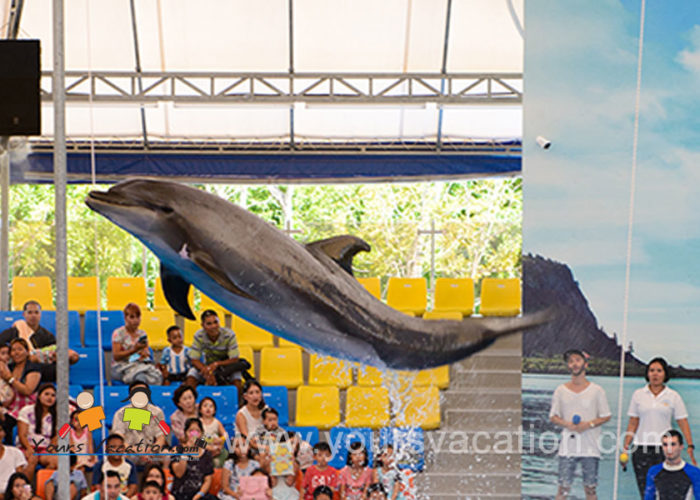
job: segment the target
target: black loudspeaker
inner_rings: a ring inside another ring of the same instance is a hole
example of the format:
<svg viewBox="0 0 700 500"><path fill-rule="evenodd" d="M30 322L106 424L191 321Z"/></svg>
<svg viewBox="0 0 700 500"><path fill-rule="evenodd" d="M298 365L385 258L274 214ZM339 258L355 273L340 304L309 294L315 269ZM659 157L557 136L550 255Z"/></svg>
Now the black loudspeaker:
<svg viewBox="0 0 700 500"><path fill-rule="evenodd" d="M40 44L38 40L0 40L0 136L27 135L37 135L41 134L40 109Z"/></svg>

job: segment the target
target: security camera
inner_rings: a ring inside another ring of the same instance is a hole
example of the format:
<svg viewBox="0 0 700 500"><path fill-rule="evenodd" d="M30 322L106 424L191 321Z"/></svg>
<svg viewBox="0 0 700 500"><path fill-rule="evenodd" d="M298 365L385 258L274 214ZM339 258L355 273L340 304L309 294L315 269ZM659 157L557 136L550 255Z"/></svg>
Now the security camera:
<svg viewBox="0 0 700 500"><path fill-rule="evenodd" d="M546 150L550 148L551 144L551 141L542 136L537 136L536 140L540 147L541 147Z"/></svg>

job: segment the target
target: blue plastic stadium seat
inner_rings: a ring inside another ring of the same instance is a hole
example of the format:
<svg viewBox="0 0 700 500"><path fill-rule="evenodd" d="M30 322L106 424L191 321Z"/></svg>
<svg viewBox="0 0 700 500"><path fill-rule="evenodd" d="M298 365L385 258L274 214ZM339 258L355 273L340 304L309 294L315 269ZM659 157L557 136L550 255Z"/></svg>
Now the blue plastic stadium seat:
<svg viewBox="0 0 700 500"><path fill-rule="evenodd" d="M124 325L124 320L122 311L99 311L103 348L104 350L111 351L112 347L111 340L112 334L115 329ZM85 347L94 347L98 346L98 311L87 311L85 315Z"/></svg>
<svg viewBox="0 0 700 500"><path fill-rule="evenodd" d="M85 387L92 387L99 384L99 364L100 356L104 356L96 347L87 347L83 348L74 348L80 358L78 362L70 366L69 376L69 380L74 383L78 382ZM104 359L103 364L104 367Z"/></svg>
<svg viewBox="0 0 700 500"><path fill-rule="evenodd" d="M265 386L263 389L263 396L266 404L279 412L279 426L286 426L289 422L289 413L288 392L286 387L280 386Z"/></svg>
<svg viewBox="0 0 700 500"><path fill-rule="evenodd" d="M394 457L396 465L401 469L409 469L415 471L422 471L425 464L425 455L424 432L420 427L398 428L392 428L391 427L381 429L379 435L380 449L387 444L392 444L394 447Z"/></svg>
<svg viewBox="0 0 700 500"><path fill-rule="evenodd" d="M329 444L333 452L333 456L329 464L333 467L340 469L346 465L349 446L352 442L359 441L363 444L366 449L370 467L373 463L373 457L372 453L373 449L372 430L368 428L349 428L335 427L330 430L330 440Z"/></svg>
<svg viewBox="0 0 700 500"><path fill-rule="evenodd" d="M234 422L238 408L238 392L236 386L210 386L200 385L197 387L198 397L198 403L205 397L211 397L216 403L217 408L216 417L225 425Z"/></svg>
<svg viewBox="0 0 700 500"><path fill-rule="evenodd" d="M74 399L84 390L82 386L80 385L75 385L71 384L70 386L69 384L69 398Z"/></svg>
<svg viewBox="0 0 700 500"><path fill-rule="evenodd" d="M123 402L123 400L128 398L129 393L127 385L123 385L119 386L104 386L104 410L107 422L111 425L116 411L122 407L128 405L128 402ZM99 387L96 387L94 392L95 404L98 405L100 401Z"/></svg>
<svg viewBox="0 0 700 500"><path fill-rule="evenodd" d="M0 311L0 332L6 330L4 329L10 328L15 321L23 318L22 311Z"/></svg>
<svg viewBox="0 0 700 500"><path fill-rule="evenodd" d="M77 311L68 311L69 347L72 349L82 347L81 339L80 316ZM57 330L56 325L56 311L42 311L42 314L40 324L45 328L55 335Z"/></svg>
<svg viewBox="0 0 700 500"><path fill-rule="evenodd" d="M159 408L163 411L166 422L170 423L170 417L177 409L172 399L175 391L179 385L160 386L156 385L150 386L151 392L151 398L152 404Z"/></svg>
<svg viewBox="0 0 700 500"><path fill-rule="evenodd" d="M305 426L289 426L284 429L288 431L293 431L298 434L299 434L302 440L307 442L313 446L319 442L319 431L317 427Z"/></svg>

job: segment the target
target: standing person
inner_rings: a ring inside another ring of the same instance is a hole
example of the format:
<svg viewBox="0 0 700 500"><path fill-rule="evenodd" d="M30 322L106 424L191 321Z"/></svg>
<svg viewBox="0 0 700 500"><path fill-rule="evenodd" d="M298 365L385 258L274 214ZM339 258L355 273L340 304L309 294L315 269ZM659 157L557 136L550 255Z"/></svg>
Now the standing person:
<svg viewBox="0 0 700 500"><path fill-rule="evenodd" d="M634 392L628 409L629 423L624 437L623 452L628 453L633 442L635 448L632 453L632 461L640 496L644 497L647 472L651 466L661 463L664 459L661 448L661 438L668 429L672 427L672 420L675 419L688 444L687 451L693 465L697 465L694 455L694 446L688 420L688 413L681 397L677 392L665 385L671 376L667 362L661 356L651 360L646 367L645 377L648 384Z"/></svg>
<svg viewBox="0 0 700 500"><path fill-rule="evenodd" d="M10 342L10 356L12 361L8 366L0 365L0 375L14 391L14 397L9 405L2 421L2 425L5 431L5 444L12 444L12 435L20 410L26 406L34 404L36 397L36 390L41 380L41 375L39 365L28 360L30 351L28 342L24 339L16 338Z"/></svg>
<svg viewBox="0 0 700 500"><path fill-rule="evenodd" d="M162 374L153 362L152 352L148 345L147 333L140 328L141 318L141 309L136 303L128 303L123 310L125 325L114 330L112 337L112 345L113 359L111 367L111 374L112 380L117 380L128 384L138 381L153 385L158 385L162 383Z"/></svg>
<svg viewBox="0 0 700 500"><path fill-rule="evenodd" d="M600 426L610 420L611 416L604 390L598 385L586 379L586 370L588 366L587 356L582 350L570 349L564 353L563 357L571 374L571 380L557 387L553 395L549 421L563 428L559 449L558 490L556 500L568 498L577 465L581 464L586 500L593 500L597 498L596 490L597 484L598 467L600 456L599 440L601 432Z"/></svg>
<svg viewBox="0 0 700 500"><path fill-rule="evenodd" d="M190 358L193 366L187 374L186 384L195 386L199 384L214 385L235 385L240 391L241 387L242 372L249 369L251 365L245 359L239 359L240 354L235 333L230 329L220 326L218 315L215 311L209 309L201 313L201 329L196 332L193 341L190 352Z"/></svg>
<svg viewBox="0 0 700 500"><path fill-rule="evenodd" d="M683 448L683 439L681 433L675 430L669 430L662 436L662 450L665 458L662 463L650 467L646 479L646 485L644 495L644 500L669 499L682 499L697 498L700 494L700 469L683 461L681 455Z"/></svg>

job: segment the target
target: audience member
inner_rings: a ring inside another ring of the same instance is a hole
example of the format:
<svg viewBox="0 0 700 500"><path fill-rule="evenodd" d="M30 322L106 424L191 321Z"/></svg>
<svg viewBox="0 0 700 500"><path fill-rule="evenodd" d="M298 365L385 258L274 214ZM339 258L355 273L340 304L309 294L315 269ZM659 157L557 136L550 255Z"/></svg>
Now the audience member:
<svg viewBox="0 0 700 500"><path fill-rule="evenodd" d="M21 338L27 341L30 347L30 361L39 364L42 382L56 382L56 338L52 333L40 325L41 317L41 306L37 301L31 300L23 304L23 319L15 321L11 327L0 333L0 345L8 344L16 338ZM74 351L69 349L69 363L73 364L79 361L79 355Z"/></svg>
<svg viewBox="0 0 700 500"><path fill-rule="evenodd" d="M72 453L79 453L77 467L85 473L87 468L91 468L96 462L98 458L94 455L83 455L87 453L90 454L94 453L94 444L92 434L86 426L81 426L78 416L81 410L74 410L71 414L70 445Z"/></svg>
<svg viewBox="0 0 700 500"><path fill-rule="evenodd" d="M302 489L304 494L304 500L314 500L316 497L316 490L321 486L336 489L338 483L337 470L327 464L332 456L332 451L328 443L322 441L313 446L316 464L309 467L306 471L302 485ZM332 491L330 496L332 499Z"/></svg>
<svg viewBox="0 0 700 500"><path fill-rule="evenodd" d="M137 464L135 465L145 465L151 462L152 458L150 455L164 449L166 445L165 435L160 426L160 422L164 420L164 415L161 409L150 403L150 389L148 385L142 382L132 382L129 387L129 393L133 394L136 389L141 388L148 396L149 401L145 408L151 415L150 421L144 425L141 430L133 429L129 429L129 423L124 421L124 415L126 410L133 407L131 403L121 408L115 412L112 425L112 432L119 434L123 437L126 446L132 447L135 453L140 455L132 460Z"/></svg>
<svg viewBox="0 0 700 500"><path fill-rule="evenodd" d="M164 500L168 498L165 494L164 489L162 485L154 481L147 481L143 486L140 492L134 497L140 500Z"/></svg>
<svg viewBox="0 0 700 500"><path fill-rule="evenodd" d="M190 352L192 366L187 375L187 383L194 386L198 384L215 385L234 385L240 390L241 386L242 372L250 368L250 363L243 359L239 359L240 354L235 333L230 329L220 326L217 313L212 310L205 310L201 315L201 322L202 328L195 333Z"/></svg>
<svg viewBox="0 0 700 500"><path fill-rule="evenodd" d="M372 469L369 466L368 455L364 445L358 441L350 443L347 459L347 465L338 473L338 481L340 489L340 500L363 500L366 496L367 488L372 481L373 475Z"/></svg>
<svg viewBox="0 0 700 500"><path fill-rule="evenodd" d="M128 384L137 381L155 385L161 384L163 379L160 371L153 362L152 352L148 345L148 340L146 332L139 328L141 321L141 311L138 305L129 302L123 310L125 325L114 330L112 337L112 354L113 358L111 370L112 380L120 381Z"/></svg>
<svg viewBox="0 0 700 500"><path fill-rule="evenodd" d="M211 454L213 458L215 467L221 467L228 456L228 452L223 448L227 438L227 434L222 423L216 417L217 406L214 400L209 397L205 397L200 402L198 406L200 418L204 431L204 438L207 443L207 449Z"/></svg>
<svg viewBox="0 0 700 500"><path fill-rule="evenodd" d="M333 500L334 494L332 489L328 486L324 485L321 485L314 489L310 500Z"/></svg>
<svg viewBox="0 0 700 500"><path fill-rule="evenodd" d="M174 477L171 491L176 500L199 500L210 497L208 492L211 486L214 470L212 458L206 448L198 446L203 437L203 429L201 421L197 418L189 418L184 425L185 435L184 440L178 450L187 450L188 453L193 453L196 449L197 457L184 457L174 456L170 465L171 471Z"/></svg>
<svg viewBox="0 0 700 500"><path fill-rule="evenodd" d="M151 463L145 467L141 475L141 480L139 486L139 493L131 497L131 500L145 500L142 494L144 490L149 483L156 483L162 488L162 496L157 498L160 500L174 500L174 497L167 491L166 476L162 466L158 463Z"/></svg>
<svg viewBox="0 0 700 500"><path fill-rule="evenodd" d="M158 367L161 371L164 385L168 385L173 382L184 382L186 378L187 373L191 367L190 354L190 348L183 345L183 337L182 332L178 326L170 326L167 330L167 336L170 346L166 346L162 351Z"/></svg>
<svg viewBox="0 0 700 500"><path fill-rule="evenodd" d="M278 443L286 433L284 430L279 427L279 414L274 408L266 407L261 411L262 422L262 426L259 426L251 438L252 443L256 446L260 446L265 445L270 446L271 443Z"/></svg>
<svg viewBox="0 0 700 500"><path fill-rule="evenodd" d="M5 444L11 444L12 435L20 410L26 406L34 403L36 398L35 392L41 380L40 369L37 364L29 361L29 345L25 339L17 338L10 342L10 354L12 361L8 366L0 366L0 377L6 381L12 388L14 392L14 396L3 418L2 425L5 431Z"/></svg>
<svg viewBox="0 0 700 500"><path fill-rule="evenodd" d="M25 475L32 481L38 463L45 467L55 469L58 463L58 457L54 455L37 456L37 453L44 453L57 436L56 429L56 392L53 384L47 383L41 385L37 393L37 398L34 404L26 406L20 410L18 417L18 438L20 446L27 460L27 465L25 469Z"/></svg>
<svg viewBox="0 0 700 500"><path fill-rule="evenodd" d="M697 465L694 455L694 446L688 419L688 413L682 398L678 393L666 385L671 377L669 367L665 359L658 357L651 360L646 367L645 377L648 384L634 392L628 410L629 422L624 438L623 452L627 453L633 441L635 448L631 456L640 496L644 496L647 472L652 465L661 463L664 459L661 447L661 439L666 430L672 427L672 419L676 421L688 444L687 451L693 465Z"/></svg>
<svg viewBox="0 0 700 500"><path fill-rule="evenodd" d="M110 470L105 473L105 481L100 481L98 490L82 498L82 500L130 500L121 493L119 475L116 471Z"/></svg>
<svg viewBox="0 0 700 500"><path fill-rule="evenodd" d="M241 394L241 407L238 411L236 416L235 423L236 433L244 436L247 438L252 439L255 435L259 427L263 426L262 417L262 410L266 407L262 392L262 386L254 379L250 379L244 384Z"/></svg>
<svg viewBox="0 0 700 500"><path fill-rule="evenodd" d="M0 420L2 419L14 397L14 390L6 380L0 377ZM9 371L8 366L10 362L10 346L6 344L0 344L0 374L5 370ZM4 491L4 487L3 489L0 491Z"/></svg>
<svg viewBox="0 0 700 500"><path fill-rule="evenodd" d="M272 486L270 476L261 468L254 470L251 475L241 478L240 490L239 500L255 500L272 499Z"/></svg>
<svg viewBox="0 0 700 500"><path fill-rule="evenodd" d="M195 388L185 384L181 384L175 391L173 395L173 402L177 408L170 418L171 431L180 443L184 441L184 424L189 419L198 417L198 410L196 402L198 395Z"/></svg>
<svg viewBox="0 0 700 500"><path fill-rule="evenodd" d="M34 494L31 483L25 474L17 472L10 476L3 496L3 500L42 500L41 498Z"/></svg>
<svg viewBox="0 0 700 500"><path fill-rule="evenodd" d="M273 478L274 487L272 489L272 496L274 500L299 500L300 496L299 492L295 487L296 478L294 474L289 474L284 476L274 477Z"/></svg>
<svg viewBox="0 0 700 500"><path fill-rule="evenodd" d="M404 496L402 490L402 474L396 466L394 462L394 450L393 445L387 444L383 449L376 461L376 467L373 480L374 483L380 483L387 496L392 500L404 500Z"/></svg>
<svg viewBox="0 0 700 500"><path fill-rule="evenodd" d="M12 474L19 472L23 472L27 462L25 455L17 447L2 444L4 437L4 429L0 426L0 492L4 492L7 487L8 480Z"/></svg>
<svg viewBox="0 0 700 500"><path fill-rule="evenodd" d="M373 483L368 486L367 492L367 500L388 500L387 492L381 483ZM391 497L392 499L395 497Z"/></svg>
<svg viewBox="0 0 700 500"><path fill-rule="evenodd" d="M697 498L700 493L700 469L683 461L681 457L683 446L683 438L680 432L673 430L668 430L662 438L662 448L665 458L662 463L650 467L646 480L644 500L667 499L682 499Z"/></svg>
<svg viewBox="0 0 700 500"><path fill-rule="evenodd" d="M116 433L111 433L106 440L106 451L108 455L106 460L97 463L93 470L93 485L99 485L103 480L103 476L112 471L117 474L120 484L119 488L122 493L129 497L134 496L137 491L138 483L136 471L136 467L122 456L114 454L123 453L125 442L124 436Z"/></svg>
<svg viewBox="0 0 700 500"><path fill-rule="evenodd" d="M70 455L70 483L69 488L71 500L79 499L85 496L88 490L88 487L86 479L82 471L77 468L78 458L76 455ZM58 485L58 471L54 471L45 487L45 500L53 500L56 496Z"/></svg>
<svg viewBox="0 0 700 500"><path fill-rule="evenodd" d="M217 497L221 500L233 500L238 498L238 494L240 478L250 475L255 470L259 468L259 463L252 458L252 451L247 441L244 437L239 435L234 438L234 449L233 454L229 455L229 459L224 464L222 472L221 487Z"/></svg>

